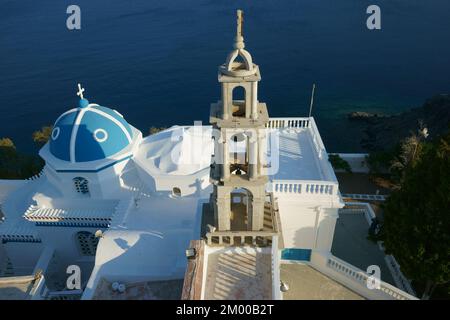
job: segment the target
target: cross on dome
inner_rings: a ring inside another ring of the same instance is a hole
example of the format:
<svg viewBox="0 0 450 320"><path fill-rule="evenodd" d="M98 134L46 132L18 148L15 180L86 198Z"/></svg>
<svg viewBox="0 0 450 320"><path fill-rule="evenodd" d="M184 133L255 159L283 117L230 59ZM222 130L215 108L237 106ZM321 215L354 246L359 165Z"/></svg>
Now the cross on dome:
<svg viewBox="0 0 450 320"><path fill-rule="evenodd" d="M81 85L82 84L78 83L78 90L77 94L80 98L79 102L79 106L80 108L84 108L89 106L89 102L88 100L84 98L84 94L83 94L85 90Z"/></svg>
<svg viewBox="0 0 450 320"><path fill-rule="evenodd" d="M83 93L85 90L86 89L82 88L80 83L78 83L78 90L77 95L81 98L79 99L84 99Z"/></svg>

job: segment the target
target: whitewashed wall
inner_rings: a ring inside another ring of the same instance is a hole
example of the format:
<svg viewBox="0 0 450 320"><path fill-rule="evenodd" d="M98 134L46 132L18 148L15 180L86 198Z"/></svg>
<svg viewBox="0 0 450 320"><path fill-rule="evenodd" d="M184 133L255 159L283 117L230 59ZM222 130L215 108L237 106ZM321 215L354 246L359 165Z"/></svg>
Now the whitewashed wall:
<svg viewBox="0 0 450 320"><path fill-rule="evenodd" d="M338 208L324 208L316 205L306 204L301 201L291 201L280 199L278 203L284 244L285 248L292 248L315 249L323 251L330 251L333 239L335 226L338 215Z"/></svg>

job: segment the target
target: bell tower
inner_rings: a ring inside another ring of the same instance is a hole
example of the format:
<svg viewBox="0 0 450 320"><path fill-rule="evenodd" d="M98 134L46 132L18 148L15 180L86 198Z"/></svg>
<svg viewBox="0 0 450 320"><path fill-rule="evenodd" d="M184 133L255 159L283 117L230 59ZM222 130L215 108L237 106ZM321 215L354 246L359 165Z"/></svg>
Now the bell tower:
<svg viewBox="0 0 450 320"><path fill-rule="evenodd" d="M237 10L237 30L233 49L228 56L224 64L218 67L218 79L222 90L221 99L216 103L211 104L210 115L210 121L214 129L214 153L210 176L215 188L211 197L211 203L214 210L215 223L219 231L242 231L247 230L258 231L263 229L265 195L265 186L268 180L266 173L266 125L269 119L266 104L258 101L258 83L261 79L259 67L253 63L252 57L245 47L242 29L243 25L243 11Z"/></svg>

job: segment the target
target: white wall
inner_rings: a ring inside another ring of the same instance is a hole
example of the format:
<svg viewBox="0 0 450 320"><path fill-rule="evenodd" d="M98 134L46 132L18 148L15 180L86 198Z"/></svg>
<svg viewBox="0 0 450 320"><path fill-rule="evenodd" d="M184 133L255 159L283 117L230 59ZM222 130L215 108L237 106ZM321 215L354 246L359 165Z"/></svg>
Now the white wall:
<svg viewBox="0 0 450 320"><path fill-rule="evenodd" d="M312 204L307 204L300 200L290 200L279 198L278 202L284 245L287 248L293 248L316 249L330 252L333 239L335 226L338 215L338 208L325 208Z"/></svg>
<svg viewBox="0 0 450 320"><path fill-rule="evenodd" d="M56 172L47 166L46 175L48 179L57 189L61 191L66 198L83 198L84 196L76 192L73 180L76 177L82 177L88 180L89 192L91 198L112 198L117 197L121 187L121 181L120 176L127 163L131 160L126 160L97 172Z"/></svg>

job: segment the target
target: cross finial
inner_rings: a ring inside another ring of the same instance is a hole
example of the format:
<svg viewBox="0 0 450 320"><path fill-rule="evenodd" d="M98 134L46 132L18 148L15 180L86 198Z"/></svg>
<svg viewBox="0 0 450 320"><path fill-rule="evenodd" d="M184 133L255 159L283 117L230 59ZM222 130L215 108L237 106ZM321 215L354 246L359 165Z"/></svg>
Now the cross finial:
<svg viewBox="0 0 450 320"><path fill-rule="evenodd" d="M84 99L84 97L83 93L85 90L86 89L82 88L80 83L78 83L78 90L77 95L81 98L79 99Z"/></svg>
<svg viewBox="0 0 450 320"><path fill-rule="evenodd" d="M237 37L242 37L242 33L243 17L243 11L241 10L237 10Z"/></svg>

